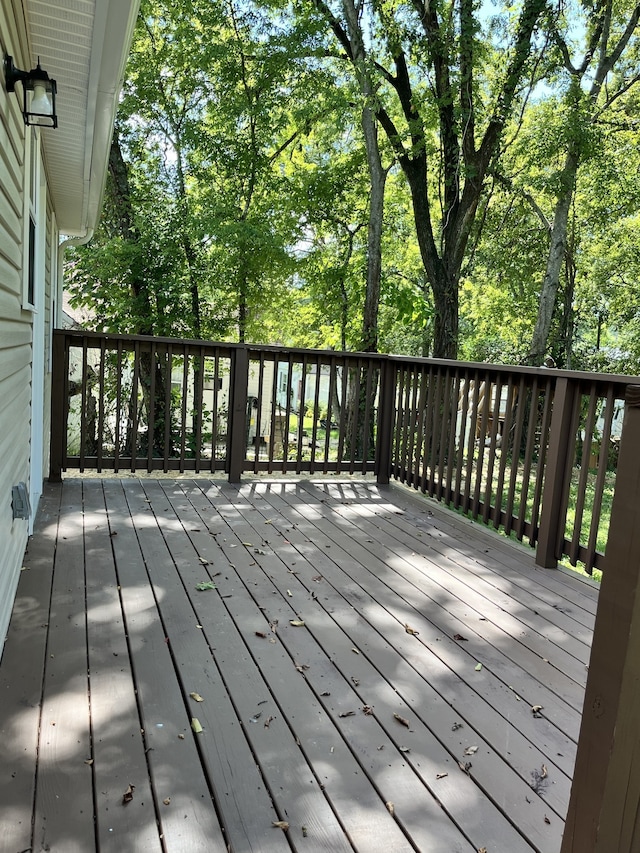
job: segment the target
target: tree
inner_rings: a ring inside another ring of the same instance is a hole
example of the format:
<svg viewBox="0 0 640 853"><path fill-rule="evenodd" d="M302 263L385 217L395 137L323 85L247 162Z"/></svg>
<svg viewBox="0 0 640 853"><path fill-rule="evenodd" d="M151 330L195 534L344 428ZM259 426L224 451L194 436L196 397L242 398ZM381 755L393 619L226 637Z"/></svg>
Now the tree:
<svg viewBox="0 0 640 853"><path fill-rule="evenodd" d="M556 177L558 186L545 273L540 294L537 319L530 345L529 362L541 364L546 350L558 289L562 264L568 249L568 228L570 212L580 165L593 151L590 138L595 119L639 79L637 67L630 72L625 67L617 77L610 78L636 31L640 17L640 3L631 9L626 19L618 8L614 9L613 0L598 0L595 5L584 4L582 10L587 17L586 46L582 59L578 62L572 57L568 35L569 21L558 18L550 23L556 45L560 53L567 81L565 98L566 114L566 150L563 164Z"/></svg>
<svg viewBox="0 0 640 853"><path fill-rule="evenodd" d="M435 309L433 353L437 356L456 357L458 342L458 288L460 272L490 166L498 153L504 128L519 98L519 89L530 70L534 31L545 6L544 0L525 0L516 27L503 35L512 42L502 68L488 39L479 38L482 28L472 0L463 0L459 3L413 1L411 12L401 3L357 5L358 13L372 22L371 42L377 47L371 65L378 77L375 113L410 187L417 239L426 276L432 289ZM348 22L322 0L315 1L354 67L358 59L349 51Z"/></svg>

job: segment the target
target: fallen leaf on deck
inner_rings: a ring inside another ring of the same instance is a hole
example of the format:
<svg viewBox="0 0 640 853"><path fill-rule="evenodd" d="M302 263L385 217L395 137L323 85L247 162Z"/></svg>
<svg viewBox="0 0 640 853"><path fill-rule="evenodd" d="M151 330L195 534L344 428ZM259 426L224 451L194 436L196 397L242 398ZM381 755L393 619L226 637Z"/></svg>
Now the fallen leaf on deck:
<svg viewBox="0 0 640 853"><path fill-rule="evenodd" d="M195 692L192 692L189 694L192 699L197 702L204 702L203 698L199 693Z"/></svg>
<svg viewBox="0 0 640 853"><path fill-rule="evenodd" d="M351 679L351 680L355 687L359 686L360 682L360 680L359 679L352 676Z"/></svg>
<svg viewBox="0 0 640 853"><path fill-rule="evenodd" d="M409 726L409 721L397 713L392 714L394 717L399 723L408 728Z"/></svg>
<svg viewBox="0 0 640 853"><path fill-rule="evenodd" d="M458 762L458 764L461 770L466 773L469 774L469 770L470 770L472 766L471 762Z"/></svg>
<svg viewBox="0 0 640 853"><path fill-rule="evenodd" d="M163 803L166 805L169 805L171 801L171 798L169 797L167 797L163 799Z"/></svg>
<svg viewBox="0 0 640 853"><path fill-rule="evenodd" d="M544 821L546 824L550 824L551 822L549 818L545 815L544 817Z"/></svg>
<svg viewBox="0 0 640 853"><path fill-rule="evenodd" d="M350 711L339 713L339 717L343 718L353 716L355 715L355 711L351 710Z"/></svg>
<svg viewBox="0 0 640 853"><path fill-rule="evenodd" d="M177 735L178 739L184 740L185 739L185 735L181 733Z"/></svg>
<svg viewBox="0 0 640 853"><path fill-rule="evenodd" d="M531 709L534 717L539 718L543 717L542 716L540 712L543 708L543 706L539 705L533 705Z"/></svg>
<svg viewBox="0 0 640 853"><path fill-rule="evenodd" d="M216 589L216 585L213 582L210 581L206 582L201 582L197 584L195 588L200 591Z"/></svg>
<svg viewBox="0 0 640 853"><path fill-rule="evenodd" d="M393 816L395 811L394 803L392 802L387 802L385 805L390 814Z"/></svg>
<svg viewBox="0 0 640 853"><path fill-rule="evenodd" d="M295 627L303 627L305 624L303 620L295 619L297 620L290 620L290 625L291 625Z"/></svg>
<svg viewBox="0 0 640 853"><path fill-rule="evenodd" d="M273 716L269 716L265 722L264 721L264 726L265 728L269 728L270 727L270 723L275 719Z"/></svg>
<svg viewBox="0 0 640 853"><path fill-rule="evenodd" d="M464 750L464 754L465 756L469 755L473 755L477 752L478 748L478 746L469 746Z"/></svg>
<svg viewBox="0 0 640 853"><path fill-rule="evenodd" d="M248 542L242 542L241 544L246 547L253 547L253 544Z"/></svg>
<svg viewBox="0 0 640 853"><path fill-rule="evenodd" d="M405 753L406 754L411 752L411 750L409 747L403 746L398 747L398 748L401 753Z"/></svg>
<svg viewBox="0 0 640 853"><path fill-rule="evenodd" d="M85 764L90 766L93 765L94 761L94 759L88 759L84 761Z"/></svg>
<svg viewBox="0 0 640 853"><path fill-rule="evenodd" d="M133 800L133 792L135 789L135 785L129 784L123 795L122 800L122 805L126 805Z"/></svg>
<svg viewBox="0 0 640 853"><path fill-rule="evenodd" d="M475 667L475 671L481 671L482 669L482 665L481 663L477 663Z"/></svg>
<svg viewBox="0 0 640 853"><path fill-rule="evenodd" d="M548 773L547 768L545 764L542 764L540 776L540 778L545 779L548 775Z"/></svg>
<svg viewBox="0 0 640 853"><path fill-rule="evenodd" d="M261 555L266 555L266 552L263 550L259 548L254 548L254 553Z"/></svg>
<svg viewBox="0 0 640 853"><path fill-rule="evenodd" d="M289 597L293 597L293 592L292 594L291 590L287 589L287 594Z"/></svg>
<svg viewBox="0 0 640 853"><path fill-rule="evenodd" d="M420 633L405 622L404 629L405 627L405 632L411 635L417 635Z"/></svg>
<svg viewBox="0 0 640 853"><path fill-rule="evenodd" d="M452 727L452 731L455 731L463 727L463 724L458 722L455 722Z"/></svg>
<svg viewBox="0 0 640 853"><path fill-rule="evenodd" d="M250 722L253 723L257 723L259 719L262 715L262 712L257 712L255 715L250 718Z"/></svg>
<svg viewBox="0 0 640 853"><path fill-rule="evenodd" d="M199 558L201 564L204 565L208 565L209 563L210 562L206 559L202 557Z"/></svg>
<svg viewBox="0 0 640 853"><path fill-rule="evenodd" d="M355 648L352 648L351 651L356 654L360 654L359 650Z"/></svg>
<svg viewBox="0 0 640 853"><path fill-rule="evenodd" d="M448 776L448 773L444 772L446 773L440 773L436 774L436 779L438 780L444 778Z"/></svg>
<svg viewBox="0 0 640 853"><path fill-rule="evenodd" d="M327 697L331 695L329 691L325 691L321 693L320 696L325 697Z"/></svg>
<svg viewBox="0 0 640 853"><path fill-rule="evenodd" d="M312 576L312 580L315 582L318 582L324 579L322 575L318 575L313 577Z"/></svg>
<svg viewBox="0 0 640 853"><path fill-rule="evenodd" d="M364 705L362 708L363 713L366 715L372 715L373 713L373 706L368 705Z"/></svg>
<svg viewBox="0 0 640 853"><path fill-rule="evenodd" d="M289 829L289 823L286 821L272 821L272 826L276 828L279 828L285 831Z"/></svg>
<svg viewBox="0 0 640 853"><path fill-rule="evenodd" d="M303 673L304 671L309 669L309 665L303 664L297 663L299 662L294 662L295 666L295 668L298 672Z"/></svg>
<svg viewBox="0 0 640 853"><path fill-rule="evenodd" d="M262 638L266 638L267 637L266 633L259 631L255 631L255 636Z"/></svg>
<svg viewBox="0 0 640 853"><path fill-rule="evenodd" d="M196 718L192 718L191 725L191 727L194 732L195 733L199 733L203 732L203 729L198 719Z"/></svg>
<svg viewBox="0 0 640 853"><path fill-rule="evenodd" d="M453 636L454 640L462 642L468 642L468 639L462 635L458 633Z"/></svg>
<svg viewBox="0 0 640 853"><path fill-rule="evenodd" d="M478 849L478 853L487 853L487 848L485 847L483 847Z"/></svg>

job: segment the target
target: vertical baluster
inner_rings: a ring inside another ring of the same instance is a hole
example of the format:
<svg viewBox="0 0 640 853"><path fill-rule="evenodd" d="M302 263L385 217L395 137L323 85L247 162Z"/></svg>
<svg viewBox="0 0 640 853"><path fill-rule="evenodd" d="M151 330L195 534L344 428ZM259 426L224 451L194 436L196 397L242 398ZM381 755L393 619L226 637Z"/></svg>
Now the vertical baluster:
<svg viewBox="0 0 640 853"><path fill-rule="evenodd" d="M470 371L465 368L463 381L464 388L462 398L459 402L458 407L462 414L460 426L460 431L457 436L458 444L456 462L455 483L454 506L456 510L460 508L462 504L462 475L465 459L466 434L467 426L470 421L469 412L469 400L471 388L471 384Z"/></svg>
<svg viewBox="0 0 640 853"><path fill-rule="evenodd" d="M483 501L483 520L484 524L488 524L491 511L493 507L492 499L494 492L493 485L496 456L496 451L498 444L503 384L502 383L502 375L498 374L492 388L491 405L490 413L491 421L489 440L489 449L487 463L487 469L486 482Z"/></svg>
<svg viewBox="0 0 640 853"><path fill-rule="evenodd" d="M105 411L105 377L106 343L103 337L100 342L100 347L98 381L98 415L96 435L97 449L97 472L102 473L104 445Z"/></svg>
<svg viewBox="0 0 640 853"><path fill-rule="evenodd" d="M182 353L183 363L181 389L180 423L181 427L181 431L179 462L179 470L182 474L185 469L184 464L186 452L187 414L188 389L189 369L189 351L187 346L183 344Z"/></svg>
<svg viewBox="0 0 640 853"><path fill-rule="evenodd" d="M317 436L319 415L320 386L322 378L322 363L319 353L315 358L315 384L313 402L313 411L312 416L313 420L311 441L310 446L310 460L309 469L310 473L315 473Z"/></svg>
<svg viewBox="0 0 640 853"><path fill-rule="evenodd" d="M156 373L156 348L152 340L150 343L150 378L148 395L147 424L147 472L153 471L153 458L155 427Z"/></svg>
<svg viewBox="0 0 640 853"><path fill-rule="evenodd" d="M502 513L502 502L507 462L510 451L513 453L511 446L511 433L514 408L516 404L517 396L517 392L514 383L513 377L510 373L507 386L507 396L505 416L502 433L498 479L496 488L495 503L495 507L493 517L493 525L496 530L500 526Z"/></svg>
<svg viewBox="0 0 640 853"><path fill-rule="evenodd" d="M450 505L454 498L453 490L452 486L456 469L456 439L459 430L458 421L458 405L460 397L461 387L461 378L459 370L457 368L454 373L453 384L451 392L449 407L450 419L449 436L444 499L446 504Z"/></svg>
<svg viewBox="0 0 640 853"><path fill-rule="evenodd" d="M544 393L544 399L538 461L536 468L535 484L531 517L531 533L529 537L530 546L534 546L537 542L539 531L538 525L541 507L541 503L549 441L552 406L551 379L549 378L546 383Z"/></svg>
<svg viewBox="0 0 640 853"><path fill-rule="evenodd" d="M122 346L122 342L118 340L116 350L116 361L115 365L116 383L116 413L114 443L114 470L117 474L119 470L120 445L122 424L122 380L123 368L122 359L123 353Z"/></svg>
<svg viewBox="0 0 640 853"><path fill-rule="evenodd" d="M87 339L83 336L82 347L81 386L80 428L79 467L80 471L84 473L85 467L85 451L87 440L87 395L88 373L88 358Z"/></svg>
<svg viewBox="0 0 640 853"><path fill-rule="evenodd" d="M603 419L603 426L594 495L593 508L587 546L587 554L585 562L585 569L590 576L593 572L597 550L597 539L602 511L602 501L608 466L609 451L614 410L614 391L611 384L607 389Z"/></svg>
<svg viewBox="0 0 640 853"><path fill-rule="evenodd" d="M473 499L471 509L473 519L479 516L479 506L484 464L485 447L493 385L489 373L486 373L483 381L480 387L480 392L482 395L482 405L480 421L480 427L475 429L476 443L478 448L475 469L475 479L473 491Z"/></svg>
<svg viewBox="0 0 640 853"><path fill-rule="evenodd" d="M173 356L173 348L172 344L168 344L166 352L164 383L165 381L164 438L163 471L166 473L169 469L169 455L173 453L172 442L172 421L173 417L172 404L172 378Z"/></svg>
<svg viewBox="0 0 640 853"><path fill-rule="evenodd" d="M453 427L451 413L451 394L453 381L453 377L450 368L444 368L443 382L444 386L439 441L438 467L436 497L440 502L445 492L445 467L450 457L450 440Z"/></svg>
<svg viewBox="0 0 640 853"><path fill-rule="evenodd" d="M523 375L520 381L517 399L517 411L512 452L511 467L505 521L505 534L509 535L516 520L514 513L515 499L519 469L520 449L523 429L528 403L528 385Z"/></svg>
<svg viewBox="0 0 640 853"><path fill-rule="evenodd" d="M469 433L467 441L467 453L464 491L462 503L462 508L465 513L469 512L471 500L471 491L473 479L475 448L475 439L477 432L478 412L480 396L480 383L478 370L473 373L472 407L469 428Z"/></svg>
<svg viewBox="0 0 640 853"><path fill-rule="evenodd" d="M340 413L337 460L337 465L336 472L341 473L344 458L344 447L347 424L347 420L346 416L347 410L347 397L349 378L349 362L348 357L344 357L342 364L342 375L340 401Z"/></svg>
<svg viewBox="0 0 640 853"><path fill-rule="evenodd" d="M568 556L571 564L575 566L577 562L581 538L581 529L589 478L589 465L591 453L593 433L596 419L596 407L598 400L596 387L592 383L589 393L589 400L588 409L584 426L584 437L582 447L582 453L580 461L580 474L578 480L573 528Z"/></svg>

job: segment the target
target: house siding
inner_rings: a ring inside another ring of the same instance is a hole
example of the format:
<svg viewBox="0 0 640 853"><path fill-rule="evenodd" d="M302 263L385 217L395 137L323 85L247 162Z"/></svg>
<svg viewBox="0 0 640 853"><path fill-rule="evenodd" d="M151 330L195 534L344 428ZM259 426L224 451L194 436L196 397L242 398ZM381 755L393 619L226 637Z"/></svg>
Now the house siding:
<svg viewBox="0 0 640 853"><path fill-rule="evenodd" d="M21 481L30 484L30 437L33 313L22 308L24 239L24 184L25 129L16 95L6 92L3 80L0 84L0 653L4 642L28 536L28 521L13 519L12 502L12 487ZM0 49L12 55L19 67L30 67L30 57L25 55L26 36L24 30L24 17L20 3L0 0ZM51 264L48 259L38 286L45 291L43 304L47 306ZM50 255L52 237L47 229L47 255ZM49 398L47 375L45 370L45 404Z"/></svg>

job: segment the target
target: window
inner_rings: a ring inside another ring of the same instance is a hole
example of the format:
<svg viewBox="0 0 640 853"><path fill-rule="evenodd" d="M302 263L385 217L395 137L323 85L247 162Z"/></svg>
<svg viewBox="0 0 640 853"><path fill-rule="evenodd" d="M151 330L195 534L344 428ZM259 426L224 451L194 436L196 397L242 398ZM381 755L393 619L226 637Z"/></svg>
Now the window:
<svg viewBox="0 0 640 853"><path fill-rule="evenodd" d="M40 235L41 199L40 177L41 179L39 136L34 128L28 128L25 138L25 189L24 219L25 223L24 240L23 309L35 310L37 306L38 296L37 290L38 280L43 274L41 267L42 261L41 245L44 235Z"/></svg>

